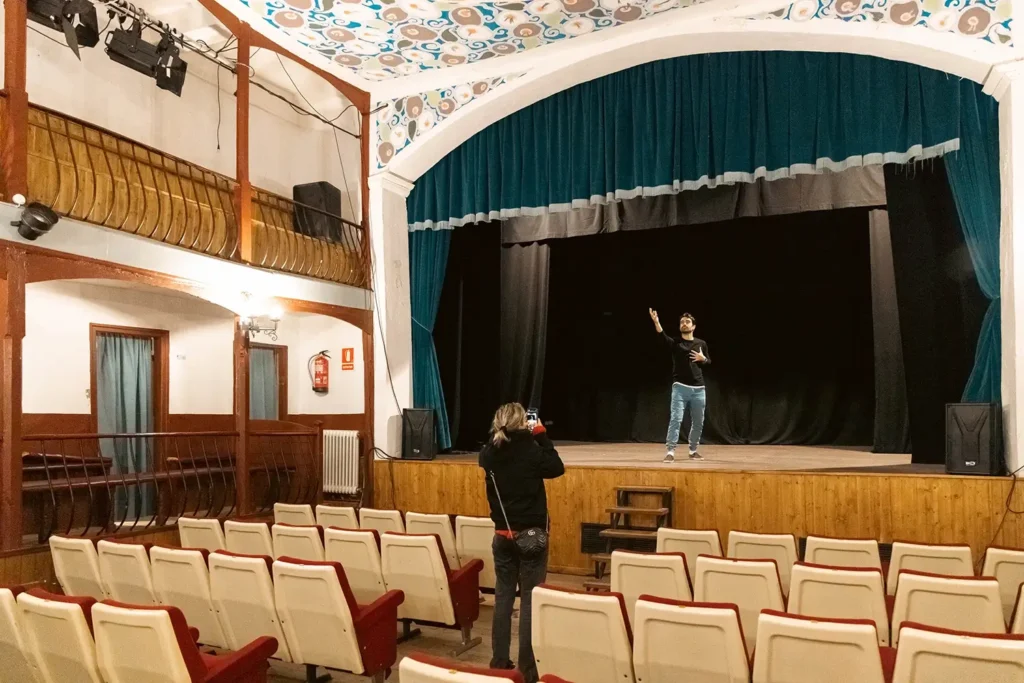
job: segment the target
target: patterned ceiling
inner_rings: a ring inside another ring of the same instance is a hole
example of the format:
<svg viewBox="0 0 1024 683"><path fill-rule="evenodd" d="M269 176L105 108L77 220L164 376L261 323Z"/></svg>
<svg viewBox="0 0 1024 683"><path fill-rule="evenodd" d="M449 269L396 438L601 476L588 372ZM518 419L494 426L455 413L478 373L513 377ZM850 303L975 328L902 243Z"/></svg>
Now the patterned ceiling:
<svg viewBox="0 0 1024 683"><path fill-rule="evenodd" d="M699 4L708 0L533 0L513 1L443 0L238 0L297 41L370 81L377 81L419 73L426 70L467 63L518 53L560 40L643 19L676 8Z"/></svg>

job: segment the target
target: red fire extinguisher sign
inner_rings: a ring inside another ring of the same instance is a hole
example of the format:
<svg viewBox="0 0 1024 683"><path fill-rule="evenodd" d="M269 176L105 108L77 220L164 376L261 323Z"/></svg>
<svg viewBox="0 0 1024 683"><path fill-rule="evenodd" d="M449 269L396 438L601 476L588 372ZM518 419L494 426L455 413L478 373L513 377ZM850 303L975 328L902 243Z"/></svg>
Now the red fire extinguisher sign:
<svg viewBox="0 0 1024 683"><path fill-rule="evenodd" d="M354 348L343 348L341 357L342 371L349 371L355 369L354 356Z"/></svg>

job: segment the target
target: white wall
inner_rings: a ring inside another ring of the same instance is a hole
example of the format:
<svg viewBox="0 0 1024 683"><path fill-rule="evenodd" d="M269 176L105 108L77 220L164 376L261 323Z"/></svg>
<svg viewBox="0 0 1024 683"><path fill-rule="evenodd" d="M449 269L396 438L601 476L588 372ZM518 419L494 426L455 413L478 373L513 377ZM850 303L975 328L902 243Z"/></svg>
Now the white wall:
<svg viewBox="0 0 1024 683"><path fill-rule="evenodd" d="M364 410L364 357L361 330L346 322L322 315L293 313L284 315L279 326L279 338L275 343L260 333L252 341L288 346L288 410L290 414L320 415L327 414L362 414ZM329 356L329 391L325 395L313 392L308 370L308 362L311 357L325 349ZM344 348L354 348L354 367L350 370L342 370L342 352Z"/></svg>
<svg viewBox="0 0 1024 683"><path fill-rule="evenodd" d="M23 412L31 413L90 414L90 323L169 330L169 409L171 414L231 414L233 410L233 350L234 314L213 304L184 295L159 293L149 290L118 288L82 281L53 281L26 285L26 334L23 346Z"/></svg>

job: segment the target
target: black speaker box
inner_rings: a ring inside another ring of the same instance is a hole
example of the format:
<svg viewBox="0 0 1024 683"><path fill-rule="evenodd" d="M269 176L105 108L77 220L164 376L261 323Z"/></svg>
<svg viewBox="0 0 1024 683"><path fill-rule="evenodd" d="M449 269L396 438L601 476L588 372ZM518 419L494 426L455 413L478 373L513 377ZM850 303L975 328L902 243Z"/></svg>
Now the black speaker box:
<svg viewBox="0 0 1024 683"><path fill-rule="evenodd" d="M301 234L337 243L342 241L342 225L340 219L342 207L340 190L329 183L321 182L293 186L294 214L295 230Z"/></svg>
<svg viewBox="0 0 1024 683"><path fill-rule="evenodd" d="M999 475L1004 474L1004 463L1002 437L1001 408L998 403L955 403L946 405L946 472L954 474Z"/></svg>
<svg viewBox="0 0 1024 683"><path fill-rule="evenodd" d="M436 448L434 428L434 413L432 409L404 409L402 417L402 459L417 460L433 460L436 453Z"/></svg>

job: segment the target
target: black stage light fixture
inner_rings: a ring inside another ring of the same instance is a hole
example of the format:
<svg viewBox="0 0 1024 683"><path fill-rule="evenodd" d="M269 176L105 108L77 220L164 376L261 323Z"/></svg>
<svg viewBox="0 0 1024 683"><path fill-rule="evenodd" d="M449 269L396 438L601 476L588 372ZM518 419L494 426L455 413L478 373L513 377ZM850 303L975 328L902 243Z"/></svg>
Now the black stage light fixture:
<svg viewBox="0 0 1024 683"><path fill-rule="evenodd" d="M142 39L142 24L136 20L129 29L118 28L108 34L106 45L106 51L111 60L155 79L158 87L180 96L187 70L187 63L181 59L179 49L170 33L164 33L159 43L155 45Z"/></svg>
<svg viewBox="0 0 1024 683"><path fill-rule="evenodd" d="M97 14L95 7L90 0L27 0L27 15L28 19L64 34L67 44L80 60L79 47L93 47L99 43L99 32Z"/></svg>
<svg viewBox="0 0 1024 683"><path fill-rule="evenodd" d="M46 233L58 222L59 216L50 208L43 204L37 202L33 202L25 206L18 221L14 221L10 224L18 228L18 233L26 240L34 241Z"/></svg>

